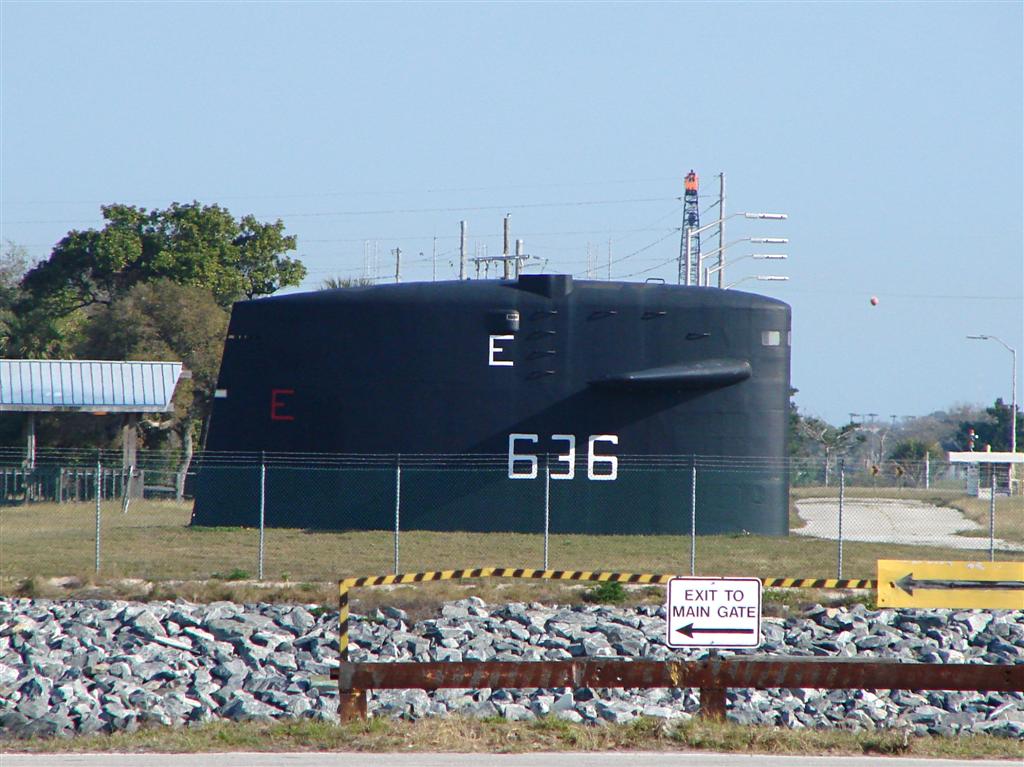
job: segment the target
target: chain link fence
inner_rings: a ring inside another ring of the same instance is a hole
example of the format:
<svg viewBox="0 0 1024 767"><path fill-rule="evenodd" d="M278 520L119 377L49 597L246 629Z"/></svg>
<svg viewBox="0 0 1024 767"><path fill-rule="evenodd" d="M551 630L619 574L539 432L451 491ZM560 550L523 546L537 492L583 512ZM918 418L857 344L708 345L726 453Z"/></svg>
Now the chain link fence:
<svg viewBox="0 0 1024 767"><path fill-rule="evenodd" d="M875 559L1024 559L1024 500L1011 467L937 462L875 464L844 461L734 459L699 456L621 457L612 465L541 454L516 463L508 456L376 456L204 454L186 463L177 454L141 453L137 466L123 467L119 451L41 450L30 468L16 449L0 449L0 578L79 576L165 580L255 580L269 582L330 582L342 576L488 566L788 577L874 577Z"/></svg>

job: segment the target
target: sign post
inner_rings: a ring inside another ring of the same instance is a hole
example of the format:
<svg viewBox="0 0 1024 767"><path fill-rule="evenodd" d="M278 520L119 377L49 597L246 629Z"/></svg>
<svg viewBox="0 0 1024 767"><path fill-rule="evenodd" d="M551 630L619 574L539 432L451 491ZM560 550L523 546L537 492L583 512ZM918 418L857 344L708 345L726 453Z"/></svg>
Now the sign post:
<svg viewBox="0 0 1024 767"><path fill-rule="evenodd" d="M674 648L756 648L761 642L762 582L756 578L724 578L678 577L669 581L667 592L667 644Z"/></svg>

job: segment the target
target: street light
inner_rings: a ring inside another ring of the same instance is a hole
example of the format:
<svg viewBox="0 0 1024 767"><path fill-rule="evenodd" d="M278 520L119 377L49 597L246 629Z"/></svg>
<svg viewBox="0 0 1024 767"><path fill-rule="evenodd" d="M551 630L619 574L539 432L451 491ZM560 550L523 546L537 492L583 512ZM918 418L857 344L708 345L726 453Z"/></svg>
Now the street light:
<svg viewBox="0 0 1024 767"><path fill-rule="evenodd" d="M723 289L729 289L748 280L769 281L789 281L789 276L767 275L758 275L756 276L748 276L743 278L724 287Z"/></svg>
<svg viewBox="0 0 1024 767"><path fill-rule="evenodd" d="M706 225L694 229L684 226L682 237L683 241L680 253L678 283L691 285L691 267L692 263L691 242L693 237L716 227L721 227L726 220L740 216L749 219L776 220L786 220L789 215L782 213L738 212L720 218ZM761 242L788 242L788 240L776 239L772 240L765 238L758 239L750 238L739 241ZM716 251L720 253L720 259L724 264L724 249L728 246L723 246ZM697 278L699 283L701 271L698 263ZM685 262L685 282L683 271ZM723 277L720 273L720 282Z"/></svg>
<svg viewBox="0 0 1024 767"><path fill-rule="evenodd" d="M1011 396L1011 453L1016 453L1016 373L1017 369L1016 358L1016 350L998 337L991 335L980 334L978 335L969 335L966 339L975 340L994 340L1000 344L1011 353L1013 366L1012 373Z"/></svg>
<svg viewBox="0 0 1024 767"><path fill-rule="evenodd" d="M757 260L784 260L788 258L788 254L767 254L756 253L744 255L738 258L734 259L733 263L749 258ZM711 275L723 269L726 264L720 263L716 266L704 269L704 279L703 284L706 286L710 285L710 279Z"/></svg>
<svg viewBox="0 0 1024 767"><path fill-rule="evenodd" d="M707 278L701 281L699 275L703 274L707 277L708 271L702 266L705 260L717 255L719 263L716 267L712 268L711 272L720 271L719 287L722 287L721 270L725 267L724 250L740 243L771 244L786 244L790 241L786 238L745 237L733 240L713 250L698 254L697 259L698 286L703 285L708 286ZM763 257L771 257L771 254L767 254Z"/></svg>

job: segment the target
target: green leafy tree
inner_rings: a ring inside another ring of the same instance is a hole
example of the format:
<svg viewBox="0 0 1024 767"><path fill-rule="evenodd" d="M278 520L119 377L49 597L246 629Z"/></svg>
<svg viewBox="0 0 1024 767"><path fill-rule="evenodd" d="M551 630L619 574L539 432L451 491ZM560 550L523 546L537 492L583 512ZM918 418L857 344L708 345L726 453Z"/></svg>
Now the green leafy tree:
<svg viewBox="0 0 1024 767"><path fill-rule="evenodd" d="M974 429L976 450L984 450L986 445L991 445L991 449L998 452L1009 451L1011 447L1010 433L1011 425L1011 406L998 397L993 406L985 409L986 417L967 421L961 421L955 439L955 448L966 452L969 448L969 430ZM1016 440L1019 450L1024 441L1024 420L1018 406L1016 418Z"/></svg>
<svg viewBox="0 0 1024 767"><path fill-rule="evenodd" d="M240 299L269 294L283 287L299 284L306 274L305 266L283 254L296 248L295 236L285 235L283 222L263 223L248 215L237 221L225 208L197 203L175 204L161 211L116 204L102 207L105 224L101 230L70 231L54 248L49 258L29 271L22 281L22 309L43 308L48 316L63 317L96 304L110 305L137 284L164 278L177 284L206 288L223 308Z"/></svg>
<svg viewBox="0 0 1024 767"><path fill-rule="evenodd" d="M299 262L280 255L296 248L295 236L284 235L282 222L278 219L274 224L261 223L252 215L241 218L239 234L233 239L238 251L237 267L242 279L242 293L249 299L261 295L268 295L283 287L298 285L306 275L306 268Z"/></svg>

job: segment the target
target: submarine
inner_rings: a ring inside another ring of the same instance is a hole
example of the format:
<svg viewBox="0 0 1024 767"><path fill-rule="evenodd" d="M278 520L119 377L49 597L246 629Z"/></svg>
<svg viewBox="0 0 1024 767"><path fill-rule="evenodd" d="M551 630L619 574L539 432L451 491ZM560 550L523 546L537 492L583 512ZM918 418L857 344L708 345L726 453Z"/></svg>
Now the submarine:
<svg viewBox="0 0 1024 767"><path fill-rule="evenodd" d="M744 532L775 536L788 534L788 477L785 460L790 384L791 309L782 301L742 291L649 282L583 281L564 274L523 274L514 279L407 283L322 290L237 302L233 307L203 456L197 465L192 525L257 525L260 505L266 526L337 530L392 529L395 524L396 469L400 469L401 529L541 532L548 505L550 532L600 534L689 534L691 527L691 495L695 493L697 534ZM267 466L261 491L258 464Z"/></svg>

